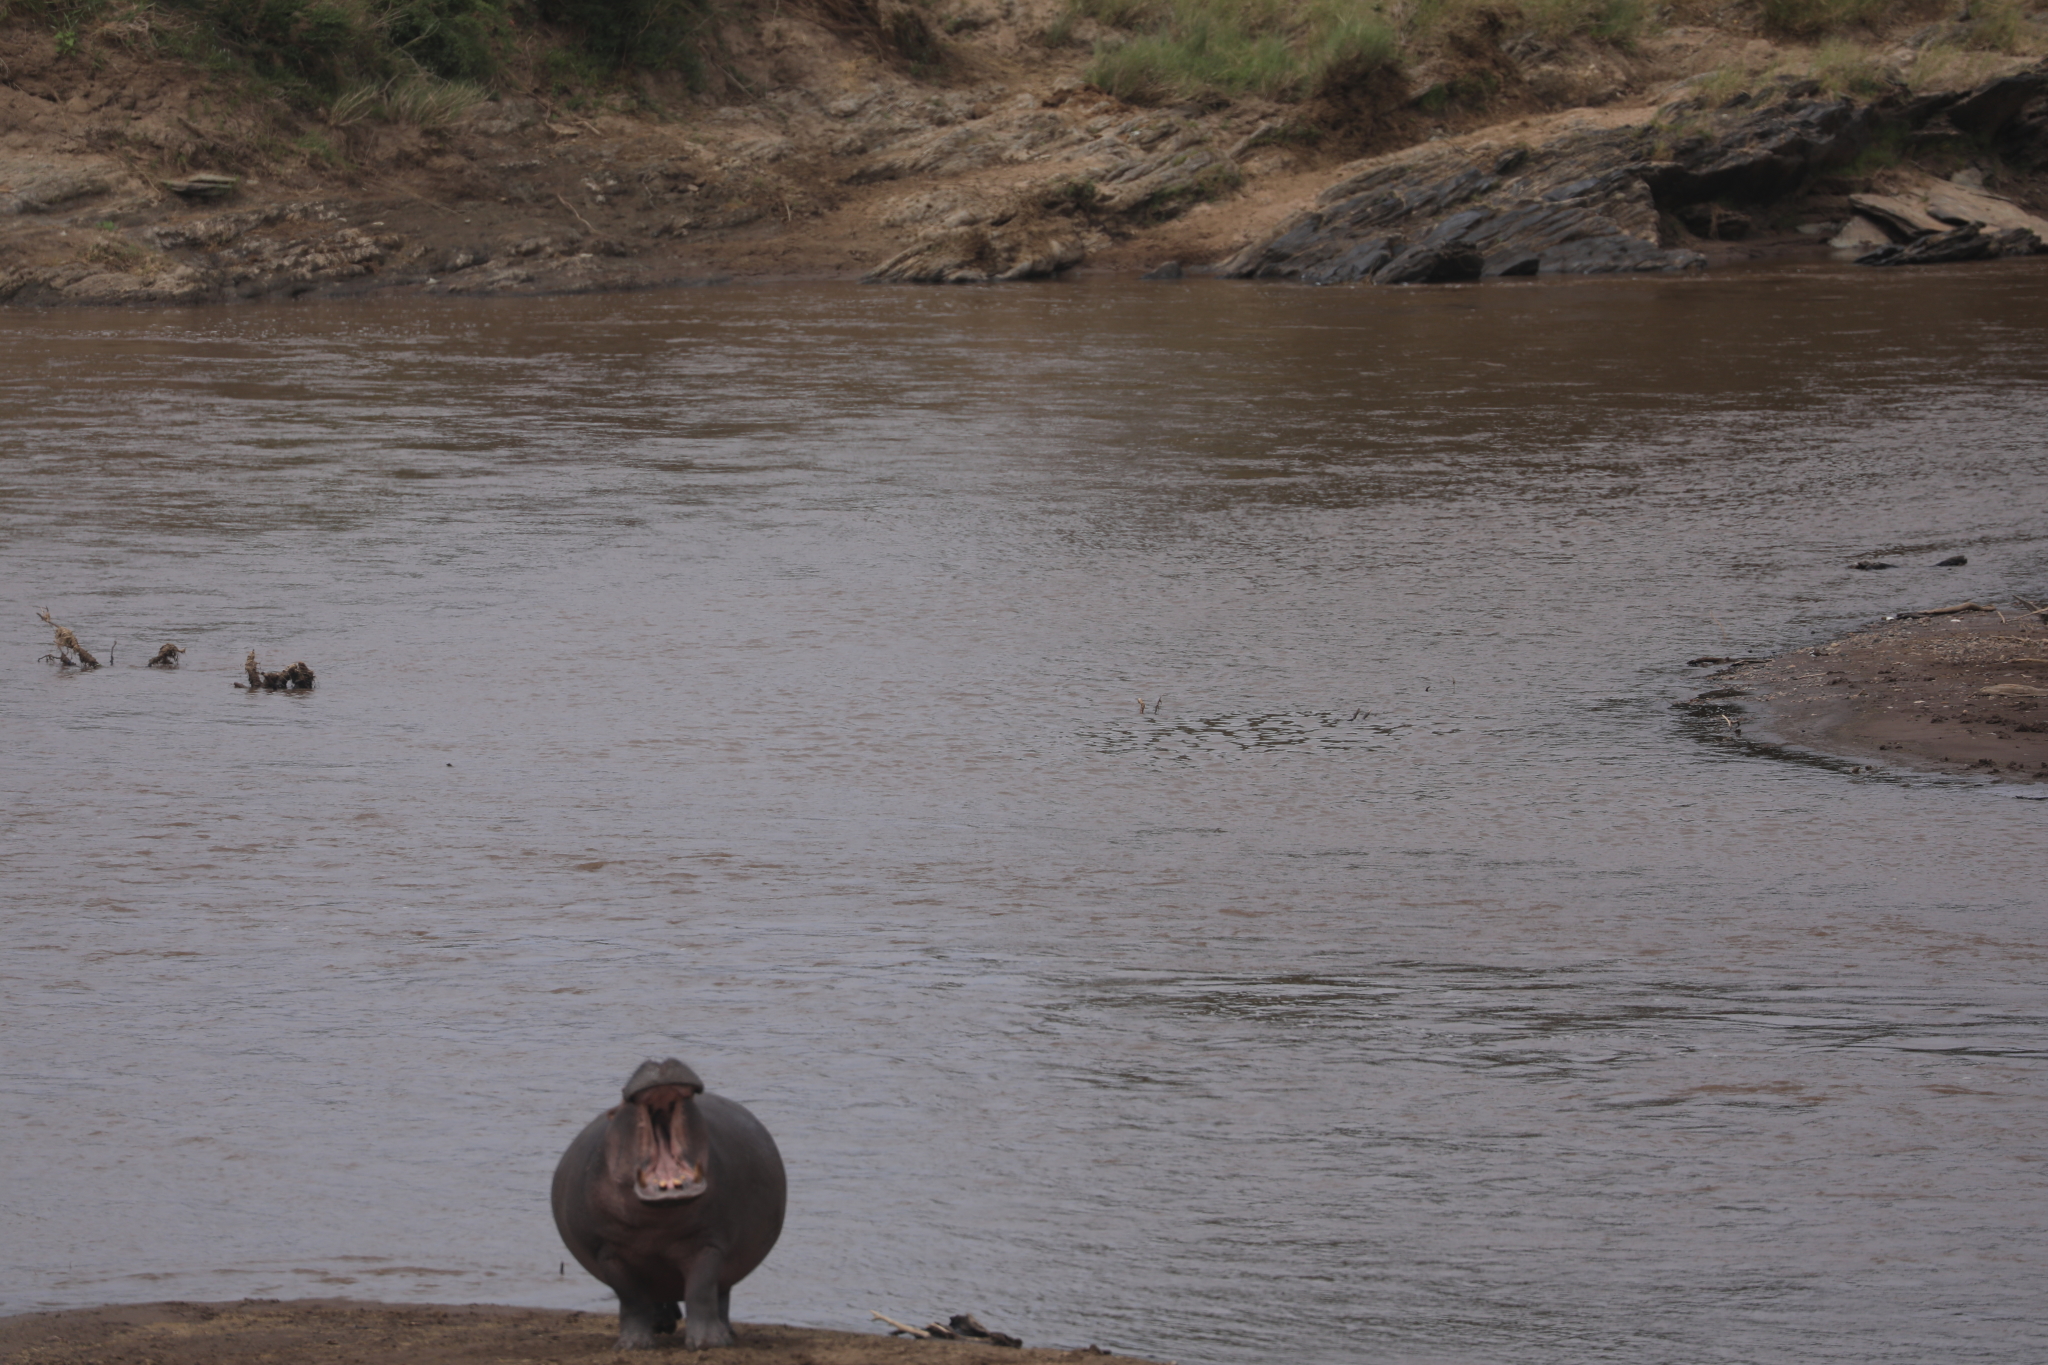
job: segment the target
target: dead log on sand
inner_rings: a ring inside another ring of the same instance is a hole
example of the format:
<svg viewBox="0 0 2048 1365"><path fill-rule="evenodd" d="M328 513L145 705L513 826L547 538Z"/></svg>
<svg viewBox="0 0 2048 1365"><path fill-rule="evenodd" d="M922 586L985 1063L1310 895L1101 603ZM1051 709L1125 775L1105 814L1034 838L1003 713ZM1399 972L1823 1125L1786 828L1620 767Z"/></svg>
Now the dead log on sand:
<svg viewBox="0 0 2048 1365"><path fill-rule="evenodd" d="M1019 1338L987 1329L972 1314L955 1314L945 1323L932 1322L920 1329L871 1309L871 1317L888 1325L892 1336L902 1335L921 1340L935 1339L976 1341L1004 1347L1021 1348L1023 1343Z"/></svg>

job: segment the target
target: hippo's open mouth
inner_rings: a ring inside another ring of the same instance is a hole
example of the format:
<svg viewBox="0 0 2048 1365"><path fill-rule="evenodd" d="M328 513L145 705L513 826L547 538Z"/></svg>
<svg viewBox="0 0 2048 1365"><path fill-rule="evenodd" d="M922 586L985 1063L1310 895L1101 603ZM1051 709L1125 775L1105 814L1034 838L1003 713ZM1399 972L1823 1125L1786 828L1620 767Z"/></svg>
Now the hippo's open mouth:
<svg viewBox="0 0 2048 1365"><path fill-rule="evenodd" d="M690 1143L689 1121L685 1103L693 1092L681 1086L661 1085L640 1092L633 1098L646 1115L647 1123L640 1129L641 1147L635 1173L635 1193L642 1202L664 1202L691 1199L702 1195L708 1189L701 1162L692 1161L687 1153Z"/></svg>

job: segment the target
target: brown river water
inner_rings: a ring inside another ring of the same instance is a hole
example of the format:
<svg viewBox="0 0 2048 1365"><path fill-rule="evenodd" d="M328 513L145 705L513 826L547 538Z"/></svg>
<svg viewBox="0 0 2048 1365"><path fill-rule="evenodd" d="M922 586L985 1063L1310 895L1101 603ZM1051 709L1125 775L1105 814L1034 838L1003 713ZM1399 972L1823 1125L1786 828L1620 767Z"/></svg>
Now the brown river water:
<svg viewBox="0 0 2048 1365"><path fill-rule="evenodd" d="M1400 291L1097 283L952 290L741 286L611 298L0 315L0 1001L0 1312L133 1300L322 1296L606 1307L608 1293L563 1261L545 1198L557 1154L644 1056L680 1055L778 1135L793 1181L782 1245L735 1297L736 1317L845 1328L967 1310L1036 1344L1090 1344L1191 1362L2036 1362L2048 1356L2048 804L2005 788L1777 756L1669 705L1699 689L1688 657L1809 645L1887 611L2048 589L2048 272L2018 264L1891 274L1837 269ZM318 671L309 696L234 691L249 649ZM114 665L82 676L45 665L44 606ZM139 667L164 639L190 649L176 674Z"/></svg>

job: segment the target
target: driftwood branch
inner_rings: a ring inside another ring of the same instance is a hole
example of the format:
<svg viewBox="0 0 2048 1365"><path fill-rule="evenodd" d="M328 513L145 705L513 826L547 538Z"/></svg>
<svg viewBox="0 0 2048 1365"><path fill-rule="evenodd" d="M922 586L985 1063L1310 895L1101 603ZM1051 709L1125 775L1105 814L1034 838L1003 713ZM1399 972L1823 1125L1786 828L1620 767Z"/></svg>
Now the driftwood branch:
<svg viewBox="0 0 2048 1365"><path fill-rule="evenodd" d="M245 673L248 679L247 688L252 691L263 690L312 690L315 679L314 672L302 661L296 662L286 669L273 672L265 672L260 669L255 650L251 648L245 659ZM245 686L237 682L237 688Z"/></svg>
<svg viewBox="0 0 2048 1365"><path fill-rule="evenodd" d="M178 668L179 657L185 650L174 643L166 642L152 658L145 665L152 668Z"/></svg>
<svg viewBox="0 0 2048 1365"><path fill-rule="evenodd" d="M1003 1347L1022 1348L1022 1339L986 1328L972 1314L955 1314L945 1323L933 1322L919 1329L871 1309L871 1317L891 1326L891 1335L905 1335L922 1340L934 1339L975 1341Z"/></svg>
<svg viewBox="0 0 2048 1365"><path fill-rule="evenodd" d="M37 612L40 619L53 629L56 655L44 657L64 667L78 666L88 670L100 667L99 661L83 646L70 628L60 625L53 620L50 610L44 609Z"/></svg>
<svg viewBox="0 0 2048 1365"><path fill-rule="evenodd" d="M1900 619L1948 615L1966 612L1975 612L1996 611L1996 606L1971 602L1957 604L1933 609L1896 613Z"/></svg>
<svg viewBox="0 0 2048 1365"><path fill-rule="evenodd" d="M905 1335L919 1339L928 1339L930 1334L924 1330L913 1327L871 1309L871 1317L887 1324L893 1329L890 1335Z"/></svg>
<svg viewBox="0 0 2048 1365"><path fill-rule="evenodd" d="M554 197L578 219L594 236L599 235L598 230L564 197L558 193Z"/></svg>

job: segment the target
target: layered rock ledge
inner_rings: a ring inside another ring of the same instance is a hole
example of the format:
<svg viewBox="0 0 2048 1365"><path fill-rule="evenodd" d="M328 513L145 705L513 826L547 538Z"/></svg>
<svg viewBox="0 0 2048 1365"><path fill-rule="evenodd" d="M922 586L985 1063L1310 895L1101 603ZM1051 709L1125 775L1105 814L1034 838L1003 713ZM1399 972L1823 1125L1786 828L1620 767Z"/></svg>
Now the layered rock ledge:
<svg viewBox="0 0 2048 1365"><path fill-rule="evenodd" d="M1976 186L1961 185L1946 200L1852 193L1828 181L1883 144L1964 142L1997 150L2024 165L2048 160L2048 67L2036 67L1966 93L1868 102L1825 96L1813 82L1784 79L1760 99L1748 93L1718 109L1689 94L1634 124L1568 126L1537 142L1482 136L1417 147L1355 164L1304 209L1221 265L1224 276L1397 284L1550 273L1682 272L1704 268L1709 258L1687 239L1740 239L1775 207L1815 193L1854 210L1852 222L1872 232L1873 264L1976 259L2048 251L2048 223Z"/></svg>

